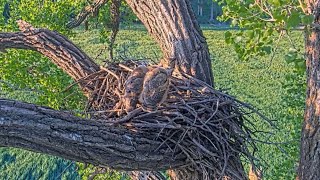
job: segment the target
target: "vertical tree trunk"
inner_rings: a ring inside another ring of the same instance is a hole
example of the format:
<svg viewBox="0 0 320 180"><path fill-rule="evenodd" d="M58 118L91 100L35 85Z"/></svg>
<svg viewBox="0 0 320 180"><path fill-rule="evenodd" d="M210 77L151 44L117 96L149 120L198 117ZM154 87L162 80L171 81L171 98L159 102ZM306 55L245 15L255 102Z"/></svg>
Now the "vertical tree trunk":
<svg viewBox="0 0 320 180"><path fill-rule="evenodd" d="M211 4L210 13L210 18L209 22L213 22L214 20L214 3L212 0Z"/></svg>
<svg viewBox="0 0 320 180"><path fill-rule="evenodd" d="M200 0L198 2L199 11L198 15L201 16L203 16L203 2L204 1Z"/></svg>
<svg viewBox="0 0 320 180"><path fill-rule="evenodd" d="M86 19L84 23L85 31L88 31L89 29L89 21L87 20Z"/></svg>
<svg viewBox="0 0 320 180"><path fill-rule="evenodd" d="M312 29L311 32L306 32L306 49L307 81L307 88L306 107L304 117L304 122L303 124L301 141L300 158L299 170L297 179L304 180L312 180L319 179L320 175L320 34L319 29ZM319 11L320 5L319 6L320 0L305 0L308 8L308 13L316 16L314 21L315 25L320 23L320 15Z"/></svg>
<svg viewBox="0 0 320 180"><path fill-rule="evenodd" d="M111 18L111 30L112 30L111 34L109 38L109 57L113 62L114 58L113 49L117 34L119 30L120 24L120 12L121 0L111 0L110 10Z"/></svg>
<svg viewBox="0 0 320 180"><path fill-rule="evenodd" d="M210 85L213 85L213 77L211 68L211 62L206 41L201 31L191 7L190 2L187 0L125 0L134 12L147 28L149 32L159 44L162 50L165 60L163 60L162 64L175 67L176 69L184 72L204 81Z"/></svg>
<svg viewBox="0 0 320 180"><path fill-rule="evenodd" d="M97 11L93 12L93 17L95 17L95 24L94 22L95 29L97 29L99 24L99 8Z"/></svg>

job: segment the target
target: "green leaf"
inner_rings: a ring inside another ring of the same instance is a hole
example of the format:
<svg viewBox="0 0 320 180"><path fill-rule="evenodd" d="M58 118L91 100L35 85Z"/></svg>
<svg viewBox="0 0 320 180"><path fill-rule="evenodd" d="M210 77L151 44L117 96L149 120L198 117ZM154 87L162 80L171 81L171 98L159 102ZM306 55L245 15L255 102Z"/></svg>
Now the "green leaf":
<svg viewBox="0 0 320 180"><path fill-rule="evenodd" d="M231 22L232 25L235 26L239 23L238 22L237 19L233 19Z"/></svg>
<svg viewBox="0 0 320 180"><path fill-rule="evenodd" d="M240 43L242 40L242 36L236 36L234 40L235 43Z"/></svg>
<svg viewBox="0 0 320 180"><path fill-rule="evenodd" d="M225 39L226 43L230 44L232 41L232 33L230 31L226 31L225 34Z"/></svg>
<svg viewBox="0 0 320 180"><path fill-rule="evenodd" d="M305 25L307 25L312 23L314 19L314 16L312 15L301 15L301 22Z"/></svg>
<svg viewBox="0 0 320 180"><path fill-rule="evenodd" d="M289 17L287 20L287 27L295 27L299 25L300 23L300 19L301 21L300 17L300 13L296 12L293 12Z"/></svg>
<svg viewBox="0 0 320 180"><path fill-rule="evenodd" d="M271 46L263 46L262 49L265 53L270 54L272 49Z"/></svg>
<svg viewBox="0 0 320 180"><path fill-rule="evenodd" d="M271 3L276 6L280 6L281 5L281 1L279 0L272 0Z"/></svg>
<svg viewBox="0 0 320 180"><path fill-rule="evenodd" d="M289 53L285 55L285 60L287 63L291 63L295 61L296 57L296 54Z"/></svg>

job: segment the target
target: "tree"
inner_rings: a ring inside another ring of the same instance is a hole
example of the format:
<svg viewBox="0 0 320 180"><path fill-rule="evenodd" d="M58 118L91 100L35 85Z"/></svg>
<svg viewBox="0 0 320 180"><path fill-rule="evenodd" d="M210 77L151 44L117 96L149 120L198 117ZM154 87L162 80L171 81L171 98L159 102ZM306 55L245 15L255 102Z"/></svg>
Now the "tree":
<svg viewBox="0 0 320 180"><path fill-rule="evenodd" d="M175 92L185 92L173 106L164 107L164 110L154 113L143 112L145 119L141 116L137 116L142 110L136 109L119 119L92 120L78 117L66 112L58 111L35 105L4 99L0 100L0 144L4 146L17 147L54 155L77 161L86 162L96 165L108 166L115 169L130 170L142 170L155 171L172 169L169 174L174 179L218 179L226 176L235 179L242 179L246 177L240 158L242 154L251 161L254 159L245 143L252 142L251 136L254 132L245 126L246 119L243 115L240 106L252 110L249 106L213 89L213 79L208 47L193 13L189 1L145 1L127 0L128 4L145 25L149 32L159 44L164 55L160 65L173 69L182 76L182 80L178 78L172 80L176 87ZM21 20L17 22L21 32L9 33L0 33L0 49L3 53L10 48L31 50L36 51L47 57L77 82L83 92L89 99L89 107L102 105L103 111L108 110L105 105L109 102L101 103L100 93L105 82L119 82L119 76L109 69L97 65L87 55L61 34L47 29L39 29ZM146 121L150 124L153 118L169 117L151 125L140 123ZM115 90L106 94L111 93L118 102L121 96ZM200 106L209 102L210 108ZM131 120L125 127L120 125ZM250 145L255 151L255 144ZM171 111L164 111L169 107ZM211 123L212 119L218 123Z"/></svg>
<svg viewBox="0 0 320 180"><path fill-rule="evenodd" d="M285 34L290 38L288 32L295 30L303 30L305 34L305 47L304 52L300 53L294 46L294 41L291 52L286 57L286 61L295 65L297 75L296 78L306 73L307 78L304 119L301 134L300 159L297 179L316 179L319 177L320 163L319 153L320 149L319 144L319 103L319 86L317 78L320 72L319 65L319 24L319 13L320 1L316 0L307 0L303 1L272 1L268 2L256 1L236 2L224 1L226 5L224 10L226 19L232 20L233 25L237 25L248 30L246 32L242 31L233 35L229 32L226 33L226 41L233 44L241 59L247 59L252 56L269 54L276 50L274 43L274 34L278 34L280 40ZM305 88L300 88L298 94L302 92ZM254 48L251 47L255 44Z"/></svg>
<svg viewBox="0 0 320 180"><path fill-rule="evenodd" d="M302 131L300 154L300 161L298 173L298 179L316 179L320 174L319 170L320 168L320 153L319 155L320 148L319 144L320 132L320 122L319 124L320 112L319 101L320 95L318 79L320 72L319 63L320 43L320 34L318 30L319 19L320 15L319 9L320 5L320 1L316 0L314 1L306 0L306 5L305 14L314 16L313 24L310 31L306 33L306 55L307 77L307 89L306 106Z"/></svg>

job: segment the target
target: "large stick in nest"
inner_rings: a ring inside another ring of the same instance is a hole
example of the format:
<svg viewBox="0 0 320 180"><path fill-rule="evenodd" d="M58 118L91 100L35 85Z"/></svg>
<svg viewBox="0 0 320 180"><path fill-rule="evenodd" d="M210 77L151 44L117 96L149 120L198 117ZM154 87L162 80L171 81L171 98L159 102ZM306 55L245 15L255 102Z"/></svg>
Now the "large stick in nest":
<svg viewBox="0 0 320 180"><path fill-rule="evenodd" d="M204 179L209 179L213 177L219 179L226 176L236 179L244 179L246 178L240 158L241 155L252 164L256 164L256 158L252 155L257 149L254 138L259 131L256 128L247 115L253 112L256 113L270 125L273 124L248 105L239 101L228 95L214 89L203 82L188 75L176 72L170 78L170 84L167 98L163 103L159 105L155 111L147 112L140 107L128 113L125 112L124 105L122 99L125 89L124 85L126 80L134 68L142 64L141 62L127 61L122 63L112 64L87 78L83 78L79 83L83 85L90 86L86 89L92 89L88 101L87 112L92 117L102 119L108 119L107 123L111 125L121 125L139 134L147 135L161 142L161 146L153 151L166 147L166 151L172 152L173 156L185 155L189 164L201 173Z"/></svg>

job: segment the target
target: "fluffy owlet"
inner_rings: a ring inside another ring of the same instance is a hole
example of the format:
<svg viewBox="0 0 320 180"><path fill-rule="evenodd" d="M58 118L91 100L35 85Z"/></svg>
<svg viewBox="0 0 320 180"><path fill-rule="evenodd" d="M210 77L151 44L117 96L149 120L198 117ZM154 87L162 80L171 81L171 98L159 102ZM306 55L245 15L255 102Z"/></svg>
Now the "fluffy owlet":
<svg viewBox="0 0 320 180"><path fill-rule="evenodd" d="M142 90L144 78L148 70L147 67L143 66L139 66L133 70L131 74L128 78L125 83L125 90L123 98L124 105L127 113L135 109L138 102L139 96Z"/></svg>
<svg viewBox="0 0 320 180"><path fill-rule="evenodd" d="M169 87L169 83L170 71L160 67L153 67L155 68L150 68L148 72L146 74L143 83L143 87L139 100L142 106L143 107L148 110L155 110L157 106L159 106L167 97L167 95Z"/></svg>

